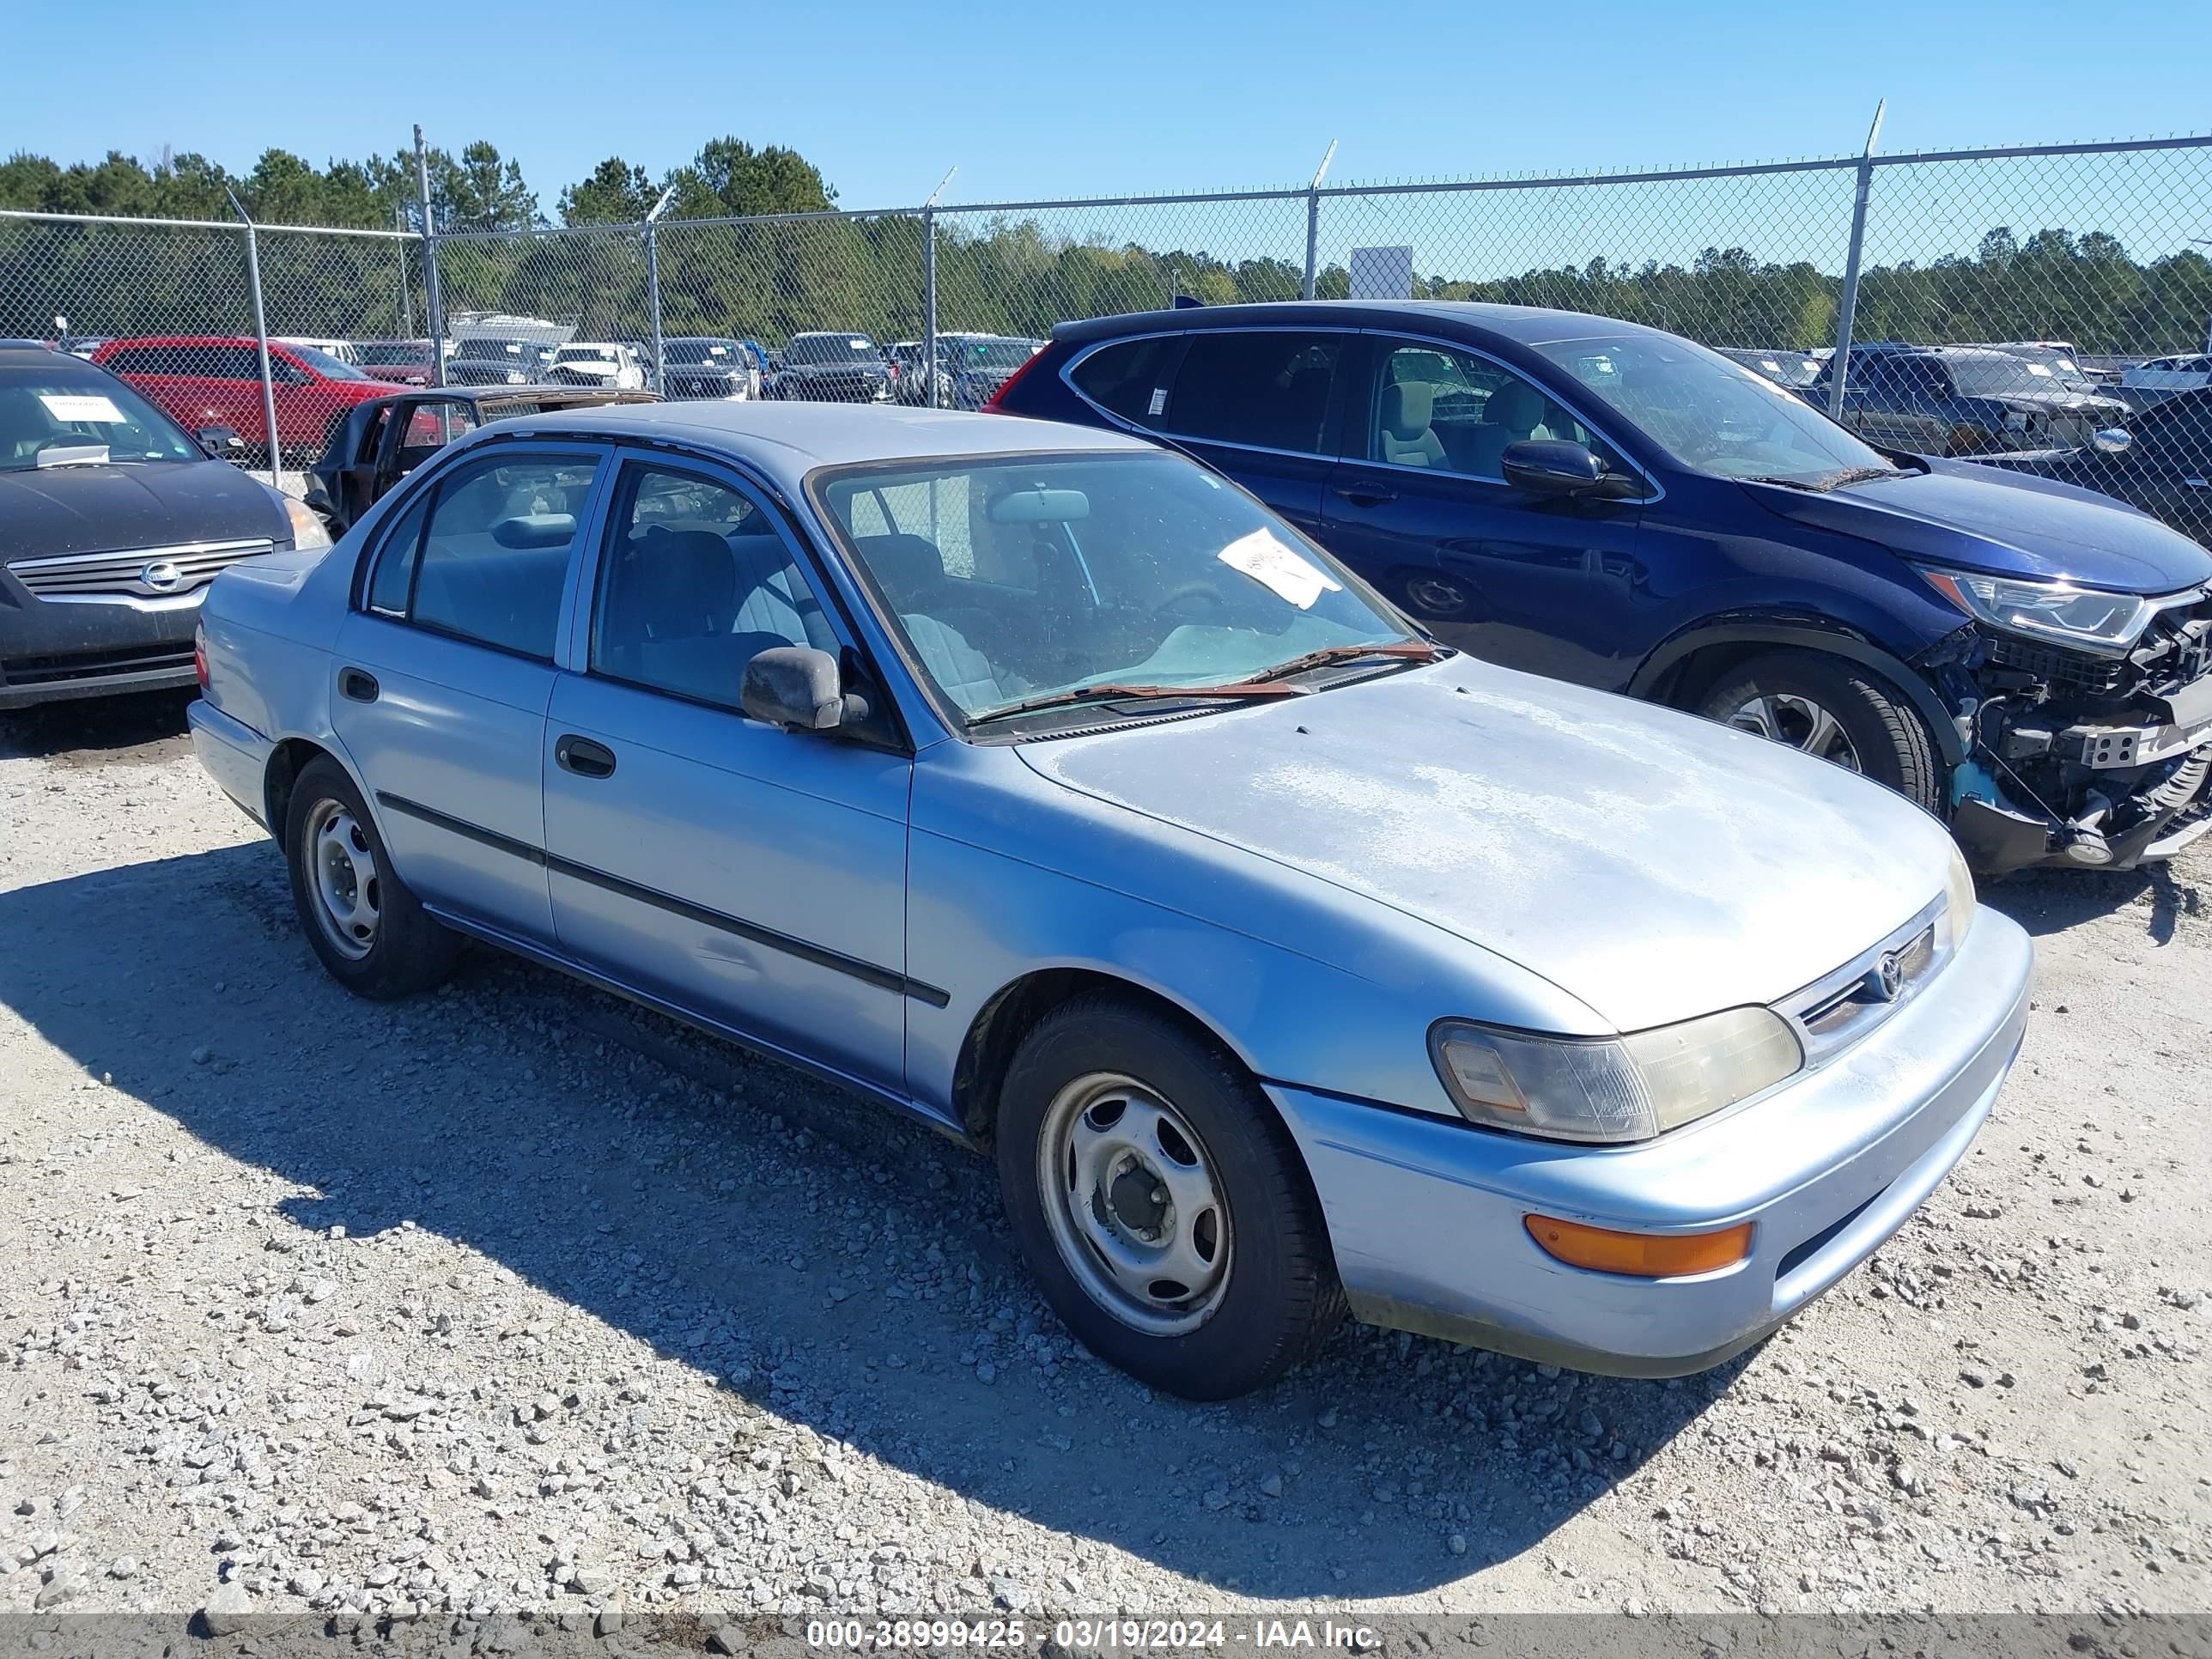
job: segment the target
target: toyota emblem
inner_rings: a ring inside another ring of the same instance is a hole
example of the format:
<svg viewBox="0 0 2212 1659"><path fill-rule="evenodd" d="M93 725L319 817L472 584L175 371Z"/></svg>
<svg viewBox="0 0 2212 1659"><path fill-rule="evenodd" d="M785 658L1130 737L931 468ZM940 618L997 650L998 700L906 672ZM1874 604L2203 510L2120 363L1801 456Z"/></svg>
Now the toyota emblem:
<svg viewBox="0 0 2212 1659"><path fill-rule="evenodd" d="M1894 1001L1902 989L1904 974L1900 952L1892 951L1882 955L1875 971L1878 993L1883 1001Z"/></svg>
<svg viewBox="0 0 2212 1659"><path fill-rule="evenodd" d="M175 563L167 561L157 561L146 564L138 574L139 583L155 593L166 593L176 590L184 580L183 574Z"/></svg>

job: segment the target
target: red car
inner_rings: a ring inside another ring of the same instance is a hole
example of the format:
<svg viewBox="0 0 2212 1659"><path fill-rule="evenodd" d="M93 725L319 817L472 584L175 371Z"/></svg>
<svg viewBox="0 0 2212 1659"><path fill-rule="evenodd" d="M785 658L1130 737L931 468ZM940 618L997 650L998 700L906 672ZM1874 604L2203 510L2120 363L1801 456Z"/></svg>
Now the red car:
<svg viewBox="0 0 2212 1659"><path fill-rule="evenodd" d="M251 453L265 454L267 424L264 416L258 346L252 337L145 337L110 340L94 351L91 361L122 379L191 431L217 425L235 430ZM314 348L272 343L268 346L278 438L286 455L308 459L319 453L337 418L356 404L390 393L391 386Z"/></svg>

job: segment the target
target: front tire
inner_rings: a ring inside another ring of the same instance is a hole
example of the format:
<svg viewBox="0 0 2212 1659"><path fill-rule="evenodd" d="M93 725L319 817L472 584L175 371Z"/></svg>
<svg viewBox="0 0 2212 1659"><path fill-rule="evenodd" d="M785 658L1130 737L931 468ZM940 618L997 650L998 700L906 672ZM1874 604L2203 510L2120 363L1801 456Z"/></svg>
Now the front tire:
<svg viewBox="0 0 2212 1659"><path fill-rule="evenodd" d="M1696 712L1724 724L1801 749L1881 783L1941 817L1945 796L1943 766L1925 720L1895 688L1856 664L1811 651L1783 651L1756 657L1723 676L1700 698Z"/></svg>
<svg viewBox="0 0 2212 1659"><path fill-rule="evenodd" d="M1194 1401L1228 1399L1265 1386L1317 1351L1346 1313L1322 1215L1297 1148L1264 1098L1235 1060L1164 1015L1103 994L1079 999L1050 1013L1022 1040L1004 1083L997 1125L997 1157L1010 1223L1030 1271L1060 1319L1094 1353L1151 1386Z"/></svg>
<svg viewBox="0 0 2212 1659"><path fill-rule="evenodd" d="M428 988L448 976L459 952L459 937L431 917L392 870L388 854L353 781L342 768L326 757L309 762L295 780L286 815L285 848L295 908L311 945L328 972L350 992L374 1000L394 1000Z"/></svg>

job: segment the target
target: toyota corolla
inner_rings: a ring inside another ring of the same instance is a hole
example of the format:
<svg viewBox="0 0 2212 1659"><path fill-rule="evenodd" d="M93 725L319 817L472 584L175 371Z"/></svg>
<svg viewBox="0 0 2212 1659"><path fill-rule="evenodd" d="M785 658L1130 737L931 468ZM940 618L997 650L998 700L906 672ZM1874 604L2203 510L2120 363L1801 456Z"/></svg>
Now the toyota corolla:
<svg viewBox="0 0 2212 1659"><path fill-rule="evenodd" d="M191 718L204 764L283 848L306 936L331 975L369 998L417 992L447 975L465 934L609 988L860 1092L994 1156L1016 1239L1052 1306L1103 1358L1178 1395L1223 1398L1265 1384L1315 1349L1344 1314L1596 1371L1662 1376L1707 1367L1760 1340L1888 1238L1967 1150L2019 1048L2032 951L2018 927L1986 911L1941 823L1891 792L1812 757L1683 714L1485 664L1435 642L1253 497L1176 454L1114 434L975 414L717 403L562 411L491 427L439 453L326 554L285 557L219 578L204 613L205 693Z"/></svg>

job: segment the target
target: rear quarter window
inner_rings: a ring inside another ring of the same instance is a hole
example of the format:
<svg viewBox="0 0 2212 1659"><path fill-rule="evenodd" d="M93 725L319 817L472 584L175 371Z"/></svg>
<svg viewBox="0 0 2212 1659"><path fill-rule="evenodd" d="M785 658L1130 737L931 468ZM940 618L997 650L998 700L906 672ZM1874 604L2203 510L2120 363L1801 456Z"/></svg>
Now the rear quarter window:
<svg viewBox="0 0 2212 1659"><path fill-rule="evenodd" d="M1087 399L1108 412L1139 426L1158 427L1167 404L1174 368L1184 337L1162 334L1107 344L1084 356L1070 372L1069 380Z"/></svg>

